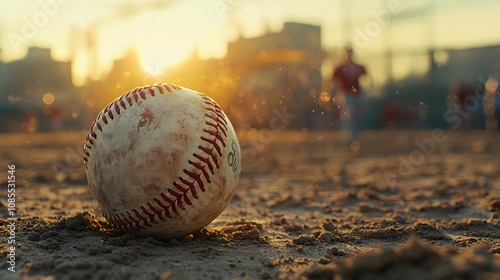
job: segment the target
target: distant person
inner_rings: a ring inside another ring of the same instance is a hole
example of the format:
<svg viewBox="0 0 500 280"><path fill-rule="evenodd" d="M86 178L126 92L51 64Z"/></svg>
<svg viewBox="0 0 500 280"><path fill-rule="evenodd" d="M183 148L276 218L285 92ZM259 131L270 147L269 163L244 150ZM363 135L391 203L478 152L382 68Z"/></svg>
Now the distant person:
<svg viewBox="0 0 500 280"><path fill-rule="evenodd" d="M332 77L333 85L333 92L338 89L338 93L342 94L345 100L344 107L344 116L346 124L350 133L349 144L349 148L353 151L358 151L360 148L360 132L362 124L362 98L363 94L359 82L360 77L367 74L365 67L353 61L353 50L351 46L347 46L344 48L345 56L345 61L334 67Z"/></svg>
<svg viewBox="0 0 500 280"><path fill-rule="evenodd" d="M460 121L452 125L452 129L467 129L471 128L471 124L470 117L471 112L468 112L466 105L467 99L468 98L474 95L474 88L471 86L465 83L462 79L458 79L451 84L450 87L449 97L451 102L450 106L455 107L459 110Z"/></svg>

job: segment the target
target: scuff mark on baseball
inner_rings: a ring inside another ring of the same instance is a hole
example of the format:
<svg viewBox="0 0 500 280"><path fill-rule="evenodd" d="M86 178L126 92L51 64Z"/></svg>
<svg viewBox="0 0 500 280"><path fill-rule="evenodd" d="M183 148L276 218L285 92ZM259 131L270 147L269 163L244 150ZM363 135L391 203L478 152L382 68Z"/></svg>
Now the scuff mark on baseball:
<svg viewBox="0 0 500 280"><path fill-rule="evenodd" d="M87 135L84 150L84 160L90 190L99 204L106 219L114 226L124 232L129 232L141 236L151 236L161 240L182 237L199 230L214 220L227 206L231 200L238 184L241 167L241 155L239 143L231 123L219 105L206 95L186 88L170 84L162 84L137 88L125 93L105 107L96 118Z"/></svg>

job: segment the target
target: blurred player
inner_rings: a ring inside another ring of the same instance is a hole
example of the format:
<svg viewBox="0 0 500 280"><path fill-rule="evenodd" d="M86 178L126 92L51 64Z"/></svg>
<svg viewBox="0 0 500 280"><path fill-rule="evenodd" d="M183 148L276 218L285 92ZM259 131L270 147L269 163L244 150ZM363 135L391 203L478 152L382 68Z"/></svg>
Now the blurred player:
<svg viewBox="0 0 500 280"><path fill-rule="evenodd" d="M360 143L359 139L362 122L362 97L363 93L360 87L359 78L362 76L367 74L365 67L353 61L353 50L351 46L347 46L344 48L345 54L345 60L338 65L334 67L332 78L334 91L338 88L338 93L342 94L345 100L344 107L344 119L350 133L349 146L352 151L358 151L360 148Z"/></svg>

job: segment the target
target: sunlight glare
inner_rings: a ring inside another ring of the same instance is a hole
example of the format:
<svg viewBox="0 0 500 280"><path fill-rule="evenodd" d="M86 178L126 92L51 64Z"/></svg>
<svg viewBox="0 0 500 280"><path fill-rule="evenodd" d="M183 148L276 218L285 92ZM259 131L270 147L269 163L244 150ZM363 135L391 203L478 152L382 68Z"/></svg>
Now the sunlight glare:
<svg viewBox="0 0 500 280"><path fill-rule="evenodd" d="M165 73L166 69L182 62L188 58L192 51L192 47L190 48L185 47L181 46L166 46L164 50L159 50L153 47L152 49L144 48L139 48L138 50L140 54L141 59L143 68L146 73L153 77L157 77L162 75Z"/></svg>

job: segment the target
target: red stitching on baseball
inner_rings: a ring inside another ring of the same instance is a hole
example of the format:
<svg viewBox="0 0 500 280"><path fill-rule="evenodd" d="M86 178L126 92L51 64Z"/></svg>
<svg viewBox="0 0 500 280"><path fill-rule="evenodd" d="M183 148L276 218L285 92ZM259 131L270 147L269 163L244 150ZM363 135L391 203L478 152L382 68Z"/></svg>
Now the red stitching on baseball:
<svg viewBox="0 0 500 280"><path fill-rule="evenodd" d="M152 214L149 212L148 211L144 206L141 206L141 210L148 216L151 221L152 222L157 224L159 223L155 221L155 214Z"/></svg>
<svg viewBox="0 0 500 280"><path fill-rule="evenodd" d="M93 131L93 129L92 127L89 134L95 139L97 138L97 134Z"/></svg>
<svg viewBox="0 0 500 280"><path fill-rule="evenodd" d="M187 162L192 165L194 167L202 171L202 173L206 180L210 183L210 176L207 171L206 168L208 166L198 163L199 162L194 162L190 160ZM211 170L211 175L213 175L213 173ZM205 163L205 161L201 161L204 163Z"/></svg>
<svg viewBox="0 0 500 280"><path fill-rule="evenodd" d="M126 99L128 102L131 107L133 103L133 102L129 95L130 95L130 93L126 95Z"/></svg>
<svg viewBox="0 0 500 280"><path fill-rule="evenodd" d="M157 216L161 220L172 217L171 211L178 215L178 209L185 210L184 204L191 205L190 193L194 199L198 199L197 187L204 193L205 189L205 182L210 183L210 178L219 167L219 159L222 155L221 146L226 147L225 139L227 135L227 122L221 107L207 96L201 95L204 101L206 111L205 116L209 119L204 123L208 126L203 130L206 136L200 136L201 141L208 143L208 147L199 145L199 153L193 153L193 159L188 160L188 164L194 168L190 170L184 169L183 174L172 183L172 188L168 188L165 193L161 192L159 196L138 209L132 209L133 214L128 211L124 214L109 215L103 212L104 217L112 224L122 231L141 229L154 223L159 223L155 220ZM121 110L119 104L123 110L127 109L125 98L130 107L141 98L145 101L147 91L151 96L155 97L155 88L161 94L175 90L179 90L183 88L170 84L161 84L133 89L108 105L96 118L86 138L86 144L84 148L84 162L88 161L92 147L97 136L93 129L95 125L101 132L103 129L100 120L108 124L106 113L109 118L114 119L112 107L119 116Z"/></svg>
<svg viewBox="0 0 500 280"><path fill-rule="evenodd" d="M140 227L140 223L139 225L140 220L135 220L131 213L128 211L125 213L128 215L123 217L125 218L124 220L129 222L128 226L127 224L123 225L126 227L129 227L133 229L139 229Z"/></svg>
<svg viewBox="0 0 500 280"><path fill-rule="evenodd" d="M195 157L202 162L206 164L206 166L210 171L213 176L214 173L214 168L212 164L209 159L210 158L205 158L198 154L194 153L193 154L194 158ZM210 182L208 179L206 180Z"/></svg>
<svg viewBox="0 0 500 280"><path fill-rule="evenodd" d="M167 196L163 193L160 193L160 197L164 200L163 201L168 203L168 205L163 206L163 204L158 204L161 205L166 210L170 208L171 208L174 213L176 214L178 213L176 205L174 200L172 200ZM155 201L157 202L156 199Z"/></svg>
<svg viewBox="0 0 500 280"><path fill-rule="evenodd" d="M132 95L134 98L135 102L138 102L139 99L137 95L136 91L135 89L132 93Z"/></svg>
<svg viewBox="0 0 500 280"><path fill-rule="evenodd" d="M115 102L114 105L115 111L116 109L117 114L120 114L120 111L119 102Z"/></svg>
<svg viewBox="0 0 500 280"><path fill-rule="evenodd" d="M216 140L218 140L217 138L213 139L208 138L203 136L200 136L200 139L210 144L211 145L213 145L220 157L221 155L222 157L222 150ZM222 144L225 146L225 143Z"/></svg>
<svg viewBox="0 0 500 280"><path fill-rule="evenodd" d="M119 100L119 102L121 106L123 109L127 109L125 102L123 101L124 95L122 95Z"/></svg>
<svg viewBox="0 0 500 280"><path fill-rule="evenodd" d="M214 150L201 146L198 147L198 148L207 154L209 154L211 159L213 160L217 169L219 168L219 162L217 157L213 151Z"/></svg>
<svg viewBox="0 0 500 280"><path fill-rule="evenodd" d="M164 219L161 215L162 211L158 210L149 202L147 204L149 208L154 214L150 214L153 215L157 215L161 220L165 220ZM156 223L159 223L155 221L153 221ZM151 219L154 220L154 217ZM144 211L147 213L145 209ZM150 215L149 212L148 215Z"/></svg>
<svg viewBox="0 0 500 280"><path fill-rule="evenodd" d="M154 199L154 200L157 204L158 205L165 211L165 217L172 218L172 217L169 210L168 206L163 204L159 199L155 198ZM159 215L162 220L164 220L162 216L161 215L161 211Z"/></svg>
<svg viewBox="0 0 500 280"><path fill-rule="evenodd" d="M141 90L139 94L140 94L141 97L144 101L146 98L146 94L144 90Z"/></svg>
<svg viewBox="0 0 500 280"><path fill-rule="evenodd" d="M184 206L181 199L184 195L184 194L177 193L177 192L169 188L167 191L168 193L175 197L175 200L171 202L171 206L173 207L175 203L178 205L175 205L183 210L185 210Z"/></svg>
<svg viewBox="0 0 500 280"><path fill-rule="evenodd" d="M135 209L133 209L133 211L136 217L140 220L144 220L145 218L141 216L139 212Z"/></svg>

